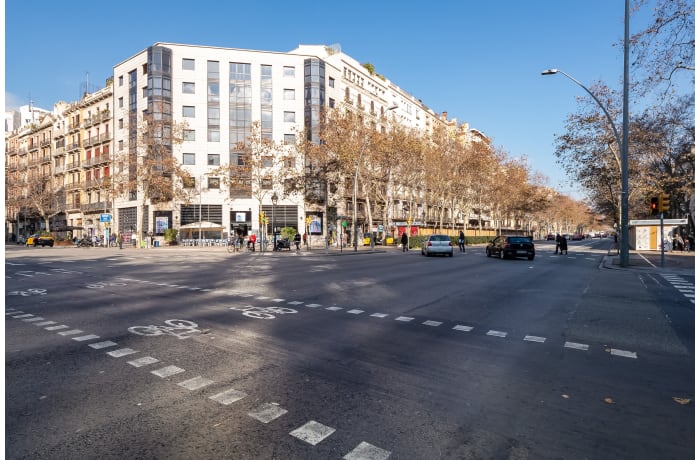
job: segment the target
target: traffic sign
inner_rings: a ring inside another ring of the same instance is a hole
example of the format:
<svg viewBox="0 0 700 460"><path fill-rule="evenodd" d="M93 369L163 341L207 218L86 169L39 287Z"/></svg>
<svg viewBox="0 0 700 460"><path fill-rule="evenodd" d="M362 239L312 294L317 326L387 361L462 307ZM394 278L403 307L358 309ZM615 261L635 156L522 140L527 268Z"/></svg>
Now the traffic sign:
<svg viewBox="0 0 700 460"><path fill-rule="evenodd" d="M106 213L102 213L101 215L100 213L100 222L111 222L111 214Z"/></svg>

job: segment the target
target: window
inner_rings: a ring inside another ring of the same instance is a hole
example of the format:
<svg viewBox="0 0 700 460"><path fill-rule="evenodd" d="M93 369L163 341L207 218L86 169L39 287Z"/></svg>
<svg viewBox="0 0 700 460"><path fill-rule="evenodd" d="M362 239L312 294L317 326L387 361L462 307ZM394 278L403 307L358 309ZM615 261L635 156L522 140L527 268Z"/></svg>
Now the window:
<svg viewBox="0 0 700 460"><path fill-rule="evenodd" d="M196 60L192 59L183 58L182 61L182 70L195 70L195 61Z"/></svg>
<svg viewBox="0 0 700 460"><path fill-rule="evenodd" d="M124 142L123 140L119 140L118 143L118 149L120 152L123 151L124 147Z"/></svg>
<svg viewBox="0 0 700 460"><path fill-rule="evenodd" d="M119 129L123 129L124 127L124 121L123 119L119 119L118 122L118 127Z"/></svg>
<svg viewBox="0 0 700 460"><path fill-rule="evenodd" d="M284 89L284 100L295 100L295 90L293 89Z"/></svg>
<svg viewBox="0 0 700 460"><path fill-rule="evenodd" d="M183 106L183 111L182 113L183 117L194 118L195 116L195 107L193 106Z"/></svg>
<svg viewBox="0 0 700 460"><path fill-rule="evenodd" d="M119 108L123 108L123 97L119 97L118 102L118 106Z"/></svg>
<svg viewBox="0 0 700 460"><path fill-rule="evenodd" d="M207 158L207 162L208 166L219 166L220 164L220 155L218 154L208 154Z"/></svg>
<svg viewBox="0 0 700 460"><path fill-rule="evenodd" d="M183 162L182 160L183 165L195 165L195 154L193 153L183 153Z"/></svg>
<svg viewBox="0 0 700 460"><path fill-rule="evenodd" d="M294 145L295 143L295 134L284 134L284 144L287 145Z"/></svg>
<svg viewBox="0 0 700 460"><path fill-rule="evenodd" d="M328 83L329 87L334 88L335 79L331 77L329 77L329 81Z"/></svg>
<svg viewBox="0 0 700 460"><path fill-rule="evenodd" d="M295 68L291 66L284 66L283 71L283 75L286 77L294 77L295 75Z"/></svg>
<svg viewBox="0 0 700 460"><path fill-rule="evenodd" d="M142 97L147 98L149 94L148 89L148 87L143 87L142 90Z"/></svg>
<svg viewBox="0 0 700 460"><path fill-rule="evenodd" d="M329 98L329 103L328 101L329 107L330 108L335 108L335 99L331 98Z"/></svg>
<svg viewBox="0 0 700 460"><path fill-rule="evenodd" d="M285 111L284 114L284 122L295 122L295 112L291 111Z"/></svg>
<svg viewBox="0 0 700 460"><path fill-rule="evenodd" d="M272 156L263 156L262 159L262 166L268 168L273 166L273 160Z"/></svg>
<svg viewBox="0 0 700 460"><path fill-rule="evenodd" d="M123 80L124 82L123 76L119 76L118 79L118 84L120 87L123 86Z"/></svg>
<svg viewBox="0 0 700 460"><path fill-rule="evenodd" d="M220 178L218 177L208 177L207 182L207 188L210 189L219 189L220 187Z"/></svg>
<svg viewBox="0 0 700 460"><path fill-rule="evenodd" d="M184 141L195 141L195 130L191 129L185 129L183 132L183 137Z"/></svg>
<svg viewBox="0 0 700 460"><path fill-rule="evenodd" d="M285 156L284 163L285 167L291 169L295 168L296 162L294 157L292 156L287 156L286 158Z"/></svg>
<svg viewBox="0 0 700 460"><path fill-rule="evenodd" d="M263 177L261 183L261 188L264 190L270 190L273 188L272 185L272 179L269 177Z"/></svg>
<svg viewBox="0 0 700 460"><path fill-rule="evenodd" d="M193 82L183 82L182 90L183 94L194 94L195 92L195 83Z"/></svg>

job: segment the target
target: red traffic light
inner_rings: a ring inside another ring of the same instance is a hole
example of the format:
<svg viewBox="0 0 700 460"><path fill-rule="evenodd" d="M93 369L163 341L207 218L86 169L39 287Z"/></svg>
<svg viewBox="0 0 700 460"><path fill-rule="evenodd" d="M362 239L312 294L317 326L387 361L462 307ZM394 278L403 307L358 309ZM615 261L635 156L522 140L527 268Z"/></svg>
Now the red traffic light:
<svg viewBox="0 0 700 460"><path fill-rule="evenodd" d="M650 209L651 215L658 215L659 211L659 198L656 196L650 198Z"/></svg>

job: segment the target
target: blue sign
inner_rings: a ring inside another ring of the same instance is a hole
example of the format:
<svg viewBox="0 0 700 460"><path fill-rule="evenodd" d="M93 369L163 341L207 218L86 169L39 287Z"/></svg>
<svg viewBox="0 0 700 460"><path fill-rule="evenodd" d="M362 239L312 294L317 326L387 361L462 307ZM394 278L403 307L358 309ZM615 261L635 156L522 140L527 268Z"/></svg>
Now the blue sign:
<svg viewBox="0 0 700 460"><path fill-rule="evenodd" d="M111 214L107 214L104 213L100 214L100 222L111 222Z"/></svg>

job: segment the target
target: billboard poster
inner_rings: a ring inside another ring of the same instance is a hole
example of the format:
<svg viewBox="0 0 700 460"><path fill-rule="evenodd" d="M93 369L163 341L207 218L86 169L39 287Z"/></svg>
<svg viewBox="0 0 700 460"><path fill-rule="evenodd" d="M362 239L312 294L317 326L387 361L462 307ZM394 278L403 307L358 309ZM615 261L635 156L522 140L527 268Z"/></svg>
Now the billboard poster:
<svg viewBox="0 0 700 460"><path fill-rule="evenodd" d="M322 221L323 217L321 212L317 213L308 213L306 218L310 218L310 223L309 221L308 228L309 234L314 235L321 235L323 231L323 226Z"/></svg>
<svg viewBox="0 0 700 460"><path fill-rule="evenodd" d="M169 218L164 216L159 216L155 217L156 234L163 234L165 230L169 228Z"/></svg>

